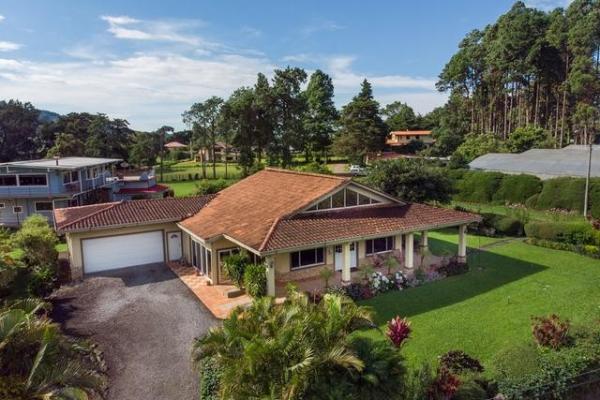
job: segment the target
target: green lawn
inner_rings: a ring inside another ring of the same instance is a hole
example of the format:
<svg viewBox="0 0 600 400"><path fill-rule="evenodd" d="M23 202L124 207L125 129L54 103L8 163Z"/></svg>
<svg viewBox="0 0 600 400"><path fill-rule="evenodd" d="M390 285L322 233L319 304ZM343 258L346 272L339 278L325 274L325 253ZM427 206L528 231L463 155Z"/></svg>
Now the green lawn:
<svg viewBox="0 0 600 400"><path fill-rule="evenodd" d="M511 215L515 213L514 209L504 205L485 204L477 203L472 203L456 201L452 201L452 206L460 206L471 211L479 213L494 213L504 215ZM544 221L578 221L583 220L582 215L575 213L559 213L541 210L527 209L530 219Z"/></svg>
<svg viewBox="0 0 600 400"><path fill-rule="evenodd" d="M397 315L408 317L412 323L413 334L403 351L410 365L415 366L424 361L433 361L438 356L450 350L461 349L488 363L499 350L513 343L531 341L530 316L556 313L576 323L591 320L600 316L600 261L572 253L533 246L519 241L500 243L486 251L471 250L469 257L471 271L465 275L447 278L443 280L400 292L391 292L360 303L373 307L382 331L371 330L365 334L382 337L386 321ZM456 234L432 232L429 246L435 254L456 250ZM468 244L472 246L480 241L478 237L471 235Z"/></svg>
<svg viewBox="0 0 600 400"><path fill-rule="evenodd" d="M165 163L163 177L163 182L168 183L189 180L190 176L194 179L197 175L200 179L202 176L202 169L201 164L194 161L184 161L176 163ZM228 178L239 178L241 171L235 163L229 163L227 166L227 174ZM217 163L215 170L217 178L225 178L225 163ZM212 164L206 164L206 174L207 178L212 178L213 175ZM161 174L160 166L156 167L156 175L160 181Z"/></svg>

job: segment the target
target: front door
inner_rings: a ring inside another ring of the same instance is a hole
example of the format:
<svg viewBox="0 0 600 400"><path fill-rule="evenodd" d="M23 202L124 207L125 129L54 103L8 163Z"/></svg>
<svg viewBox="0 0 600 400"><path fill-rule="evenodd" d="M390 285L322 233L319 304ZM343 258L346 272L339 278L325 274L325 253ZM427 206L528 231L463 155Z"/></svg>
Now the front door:
<svg viewBox="0 0 600 400"><path fill-rule="evenodd" d="M334 248L334 254L335 254L334 258L334 262L335 270L337 271L341 271L343 266L343 246L341 245L336 245Z"/></svg>
<svg viewBox="0 0 600 400"><path fill-rule="evenodd" d="M350 267L352 268L356 268L357 266L357 246L356 242L354 242L350 244Z"/></svg>
<svg viewBox="0 0 600 400"><path fill-rule="evenodd" d="M175 261L180 260L182 257L182 255L181 232L167 232L168 239L167 241L168 245L169 261Z"/></svg>
<svg viewBox="0 0 600 400"><path fill-rule="evenodd" d="M344 262L343 245L336 245L334 249L334 265L336 271L341 271L343 267ZM349 244L350 252L350 268L357 268L357 244L358 243L354 242Z"/></svg>

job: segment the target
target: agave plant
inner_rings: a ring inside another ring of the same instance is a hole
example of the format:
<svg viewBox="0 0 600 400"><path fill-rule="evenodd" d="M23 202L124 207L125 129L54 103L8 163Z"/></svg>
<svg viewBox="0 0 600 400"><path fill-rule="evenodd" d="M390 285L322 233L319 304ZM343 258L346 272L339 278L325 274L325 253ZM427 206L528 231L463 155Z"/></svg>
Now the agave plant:
<svg viewBox="0 0 600 400"><path fill-rule="evenodd" d="M87 400L92 393L101 394L105 387L105 380L102 372L103 364L89 343L71 338L64 335L57 324L52 322L45 314L48 309L48 304L32 299L27 299L0 310L0 398L25 399L58 399Z"/></svg>

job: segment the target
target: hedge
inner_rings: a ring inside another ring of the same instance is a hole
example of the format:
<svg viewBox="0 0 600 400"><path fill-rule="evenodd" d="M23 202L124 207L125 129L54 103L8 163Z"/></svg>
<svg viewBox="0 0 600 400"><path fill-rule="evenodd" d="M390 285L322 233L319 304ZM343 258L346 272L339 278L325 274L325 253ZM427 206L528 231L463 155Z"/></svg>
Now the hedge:
<svg viewBox="0 0 600 400"><path fill-rule="evenodd" d="M583 210L583 203L585 187L585 179L579 178L562 177L546 180L544 183L541 191L534 204L530 204L535 208L540 209L548 209L557 208L569 210L576 210L580 212Z"/></svg>
<svg viewBox="0 0 600 400"><path fill-rule="evenodd" d="M523 223L519 219L509 216L492 213L482 213L482 221L478 227L478 232L485 235L496 235L496 234L512 236L519 236L523 235L524 229Z"/></svg>
<svg viewBox="0 0 600 400"><path fill-rule="evenodd" d="M505 175L502 179L498 189L493 196L493 200L495 201L512 204L525 204L526 200L532 196L538 193L542 190L542 182L538 177L531 175L522 174L518 175Z"/></svg>
<svg viewBox="0 0 600 400"><path fill-rule="evenodd" d="M456 200L471 202L488 203L492 201L495 193L498 189L503 178L504 174L496 172L469 171L464 175L463 179L458 182L457 186L458 192L456 196Z"/></svg>
<svg viewBox="0 0 600 400"><path fill-rule="evenodd" d="M591 225L586 222L550 222L535 221L525 224L525 230L526 236L534 238L575 245L581 245L588 244L597 245L600 241L599 231L596 231Z"/></svg>

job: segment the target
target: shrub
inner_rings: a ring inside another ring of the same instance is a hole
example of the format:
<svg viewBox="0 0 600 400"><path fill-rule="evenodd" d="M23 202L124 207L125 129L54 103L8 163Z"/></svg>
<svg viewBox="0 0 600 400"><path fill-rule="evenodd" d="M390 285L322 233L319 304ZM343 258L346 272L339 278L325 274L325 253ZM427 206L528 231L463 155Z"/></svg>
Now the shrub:
<svg viewBox="0 0 600 400"><path fill-rule="evenodd" d="M393 344L397 348L401 347L406 340L409 339L411 331L410 322L405 318L401 318L397 316L388 322L386 335L390 340Z"/></svg>
<svg viewBox="0 0 600 400"><path fill-rule="evenodd" d="M322 174L326 174L331 175L332 171L328 168L326 164L319 163L315 161L312 162L304 165L303 165L297 168L296 169L301 172L317 173Z"/></svg>
<svg viewBox="0 0 600 400"><path fill-rule="evenodd" d="M542 188L542 182L538 177L531 175L521 174L519 175L504 175L496 192L493 196L494 201L512 204L525 204L528 198L539 193Z"/></svg>
<svg viewBox="0 0 600 400"><path fill-rule="evenodd" d="M202 180L200 183L196 184L197 189L196 192L199 195L215 194L229 186L231 184L229 181L222 179L215 180Z"/></svg>
<svg viewBox="0 0 600 400"><path fill-rule="evenodd" d="M450 371L446 368L440 367L437 374L436 378L430 388L430 398L437 399L451 399L458 390L462 382L459 377Z"/></svg>
<svg viewBox="0 0 600 400"><path fill-rule="evenodd" d="M202 362L200 369L200 400L216 400L220 399L219 392L219 384L221 371L216 360L212 357L206 357Z"/></svg>
<svg viewBox="0 0 600 400"><path fill-rule="evenodd" d="M224 260L223 267L226 276L230 278L238 288L243 288L244 271L249 262L247 255L243 253L238 254L234 254L225 258Z"/></svg>
<svg viewBox="0 0 600 400"><path fill-rule="evenodd" d="M56 269L54 267L46 266L38 266L33 269L29 275L27 290L30 295L37 297L46 297L58 286L57 283Z"/></svg>
<svg viewBox="0 0 600 400"><path fill-rule="evenodd" d="M522 236L524 231L524 226L521 221L513 217L508 216L504 216L496 220L494 225L496 232L500 233L504 235L513 236Z"/></svg>
<svg viewBox="0 0 600 400"><path fill-rule="evenodd" d="M253 297L261 297L265 296L267 292L267 288L266 267L262 264L250 264L245 266L243 277L244 286L246 290L247 294Z"/></svg>
<svg viewBox="0 0 600 400"><path fill-rule="evenodd" d="M38 214L34 214L25 219L21 227L13 236L13 241L15 246L23 251L23 260L28 267L33 267L45 265L50 266L55 266L57 261L58 255L55 247L58 242L58 239L54 231L50 226L46 218Z"/></svg>
<svg viewBox="0 0 600 400"><path fill-rule="evenodd" d="M539 346L549 347L553 349L557 349L568 344L570 340L569 333L569 329L570 325L569 321L562 321L557 315L553 314L547 317L532 317L532 333Z"/></svg>
<svg viewBox="0 0 600 400"><path fill-rule="evenodd" d="M323 267L319 272L320 277L324 282L325 289L329 289L329 282L332 277L333 277L334 273L333 269L329 267Z"/></svg>
<svg viewBox="0 0 600 400"><path fill-rule="evenodd" d="M533 221L525 224L525 232L528 237L547 240L576 245L589 244L596 244L598 236L594 231L592 226L586 222L553 222Z"/></svg>
<svg viewBox="0 0 600 400"><path fill-rule="evenodd" d="M459 261L457 258L451 258L449 262L443 265L438 268L438 272L446 276L453 276L463 274L469 271L468 263Z"/></svg>
<svg viewBox="0 0 600 400"><path fill-rule="evenodd" d="M454 351L450 351L440 357L440 365L455 373L470 372L478 372L480 373L484 371L484 369L480 362L467 354L464 351L456 350Z"/></svg>
<svg viewBox="0 0 600 400"><path fill-rule="evenodd" d="M469 171L457 185L458 192L455 199L469 202L486 203L492 202L494 194L497 191L504 176L503 174L495 172Z"/></svg>
<svg viewBox="0 0 600 400"><path fill-rule="evenodd" d="M571 210L582 211L585 186L585 180L580 178L561 177L544 181L542 189L534 205L533 206L538 209L550 209L557 208Z"/></svg>

